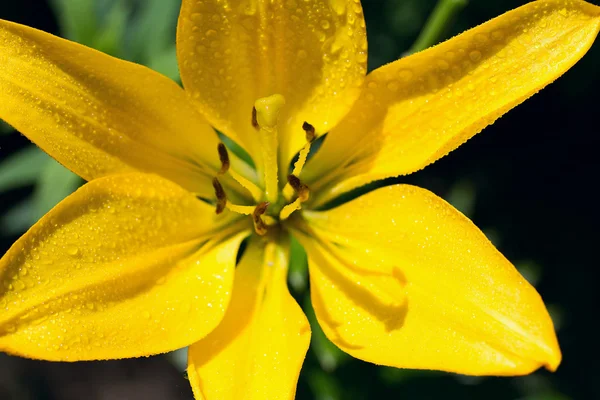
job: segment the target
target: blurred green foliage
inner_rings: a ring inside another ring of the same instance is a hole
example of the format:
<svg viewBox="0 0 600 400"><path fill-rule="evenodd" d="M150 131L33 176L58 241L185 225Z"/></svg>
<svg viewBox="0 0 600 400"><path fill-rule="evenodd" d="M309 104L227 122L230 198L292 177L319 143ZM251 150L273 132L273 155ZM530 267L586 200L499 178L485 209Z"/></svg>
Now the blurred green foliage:
<svg viewBox="0 0 600 400"><path fill-rule="evenodd" d="M54 10L60 26L61 36L120 58L146 65L176 81L180 81L176 57L175 42L175 30L180 1L148 0L51 0L50 4ZM7 234L22 233L50 209L80 186L84 181L53 160L38 148L32 145L0 161L0 192L23 186L31 185L35 187L30 197L6 211L0 221L0 225ZM2 121L0 128L1 134L10 134L13 130Z"/></svg>

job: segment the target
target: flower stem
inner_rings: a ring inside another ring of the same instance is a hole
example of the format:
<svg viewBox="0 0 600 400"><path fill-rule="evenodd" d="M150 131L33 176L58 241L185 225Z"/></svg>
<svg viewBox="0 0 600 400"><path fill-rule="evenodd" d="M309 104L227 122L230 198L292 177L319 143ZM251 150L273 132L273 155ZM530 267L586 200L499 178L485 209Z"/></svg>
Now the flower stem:
<svg viewBox="0 0 600 400"><path fill-rule="evenodd" d="M410 49L404 55L409 55L418 52L438 43L440 39L448 27L454 20L457 14L464 9L468 3L468 0L438 0L438 2L425 24L418 37Z"/></svg>

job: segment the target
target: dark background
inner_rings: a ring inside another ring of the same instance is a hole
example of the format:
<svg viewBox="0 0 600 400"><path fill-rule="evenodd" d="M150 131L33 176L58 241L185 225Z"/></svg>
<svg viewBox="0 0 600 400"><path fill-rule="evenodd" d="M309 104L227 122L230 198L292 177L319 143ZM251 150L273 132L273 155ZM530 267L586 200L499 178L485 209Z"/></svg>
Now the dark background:
<svg viewBox="0 0 600 400"><path fill-rule="evenodd" d="M310 350L298 386L298 399L378 398L419 399L600 399L600 385L596 382L598 353L596 320L598 315L598 228L600 221L595 188L600 170L596 153L600 149L597 94L600 90L600 44L596 43L585 57L562 78L514 110L448 156L422 171L399 180L425 187L442 196L451 197L457 191L468 194L468 214L492 239L506 257L532 275L537 287L555 318L564 361L554 375L542 370L528 377L512 378L470 378L441 373L393 370L343 358L325 371L316 351ZM0 399L192 399L184 374L165 356L131 360L66 364L26 360L0 354ZM370 68L394 60L410 47L435 1L363 0L370 45ZM45 0L23 0L0 3L0 17L59 34L59 25L51 9ZM472 1L450 28L450 36L525 3L517 0ZM29 144L27 139L17 134L0 135L0 160ZM27 186L0 194L0 214L26 198L34 188ZM19 235L0 233L0 255Z"/></svg>

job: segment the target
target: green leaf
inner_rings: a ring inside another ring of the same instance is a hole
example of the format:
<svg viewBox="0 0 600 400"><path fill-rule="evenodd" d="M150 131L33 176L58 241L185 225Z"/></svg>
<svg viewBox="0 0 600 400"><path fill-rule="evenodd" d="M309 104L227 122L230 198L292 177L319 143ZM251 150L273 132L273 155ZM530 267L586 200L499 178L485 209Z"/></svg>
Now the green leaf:
<svg viewBox="0 0 600 400"><path fill-rule="evenodd" d="M329 375L321 370L315 368L310 370L308 373L308 382L317 400L341 400L343 397L340 382L330 375Z"/></svg>
<svg viewBox="0 0 600 400"><path fill-rule="evenodd" d="M44 165L43 171L38 180L33 196L33 219L35 222L62 200L78 188L83 182L81 178L64 167L54 160L50 158Z"/></svg>
<svg viewBox="0 0 600 400"><path fill-rule="evenodd" d="M520 260L513 263L521 274L532 286L536 287L540 279L542 274L542 270L541 266L532 260Z"/></svg>
<svg viewBox="0 0 600 400"><path fill-rule="evenodd" d="M318 323L309 295L306 295L303 308L311 327L312 332L310 349L314 352L321 367L325 371L330 372L334 370L340 365L351 358L349 355L343 352L330 341L328 339Z"/></svg>
<svg viewBox="0 0 600 400"><path fill-rule="evenodd" d="M476 201L476 189L473 183L467 180L462 180L452 186L449 192L445 197L448 202L465 215L469 217L472 217Z"/></svg>
<svg viewBox="0 0 600 400"><path fill-rule="evenodd" d="M165 354L165 356L170 363L180 372L185 372L187 368L188 354L188 348L186 347Z"/></svg>
<svg viewBox="0 0 600 400"><path fill-rule="evenodd" d="M290 258L288 280L291 287L297 292L301 292L305 291L308 285L308 262L305 250L295 237L291 236L290 245Z"/></svg>
<svg viewBox="0 0 600 400"><path fill-rule="evenodd" d="M181 0L143 0L138 2L139 7L131 23L132 28L130 47L130 59L148 65L157 54L162 54L175 43L177 17L181 4Z"/></svg>
<svg viewBox="0 0 600 400"><path fill-rule="evenodd" d="M0 135L3 135L11 133L14 131L13 127L1 120L0 121Z"/></svg>
<svg viewBox="0 0 600 400"><path fill-rule="evenodd" d="M8 210L3 210L2 215L0 215L0 231L3 236L17 236L22 234L30 228L33 222L32 213L32 204L33 202L31 196L21 201Z"/></svg>
<svg viewBox="0 0 600 400"><path fill-rule="evenodd" d="M128 2L118 1L112 1L107 12L102 12L98 17L102 25L90 42L85 44L110 55L121 58L125 55L124 47L126 27L128 26L128 18L131 12L131 8Z"/></svg>
<svg viewBox="0 0 600 400"><path fill-rule="evenodd" d="M438 43L445 34L449 26L452 25L456 17L468 4L468 0L438 0L438 3L430 15L421 32L415 42L407 53L407 55L415 53L423 50Z"/></svg>
<svg viewBox="0 0 600 400"><path fill-rule="evenodd" d="M34 184L37 179L40 175L44 166L51 158L38 148L34 146L29 146L6 158L0 165L0 191L4 191L16 188Z"/></svg>
<svg viewBox="0 0 600 400"><path fill-rule="evenodd" d="M164 75L177 82L180 82L180 77L177 58L176 53L176 47L177 46L173 45L160 53L153 54L148 61L148 67Z"/></svg>
<svg viewBox="0 0 600 400"><path fill-rule="evenodd" d="M570 398L564 395L559 393L549 392L544 392L546 393L542 393L522 398L518 399L521 400L571 400Z"/></svg>
<svg viewBox="0 0 600 400"><path fill-rule="evenodd" d="M91 43L96 34L97 28L97 20L95 14L94 0L51 0L50 3L58 19L62 36L66 38L80 43L87 44Z"/></svg>

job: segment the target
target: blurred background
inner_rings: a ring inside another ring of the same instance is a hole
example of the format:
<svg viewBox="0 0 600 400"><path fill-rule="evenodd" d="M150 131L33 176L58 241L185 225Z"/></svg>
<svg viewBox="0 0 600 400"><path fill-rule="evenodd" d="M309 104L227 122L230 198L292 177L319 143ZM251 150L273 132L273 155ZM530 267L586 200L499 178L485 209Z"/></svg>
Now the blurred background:
<svg viewBox="0 0 600 400"><path fill-rule="evenodd" d="M308 298L304 255L295 248L290 288L313 322L313 339L298 385L297 399L506 399L539 400L600 399L600 385L594 381L598 374L598 340L594 321L598 316L598 247L600 214L594 189L600 170L596 153L600 146L598 116L600 81L600 39L583 59L560 80L504 117L457 150L421 172L394 180L422 186L445 198L473 220L541 293L554 319L564 359L556 374L540 371L522 378L474 378L436 372L401 370L374 366L351 358L336 350L315 324ZM175 26L181 0L23 0L0 3L0 18L26 24L150 67L179 81L175 50ZM131 360L66 364L27 360L0 354L0 399L94 399L193 399L185 374L185 350L167 355ZM47 210L84 182L30 144L27 139L0 121L0 255ZM410 50L436 4L436 0L363 0L369 43L369 69L397 59ZM442 40L525 3L521 0L471 0L440 33Z"/></svg>

